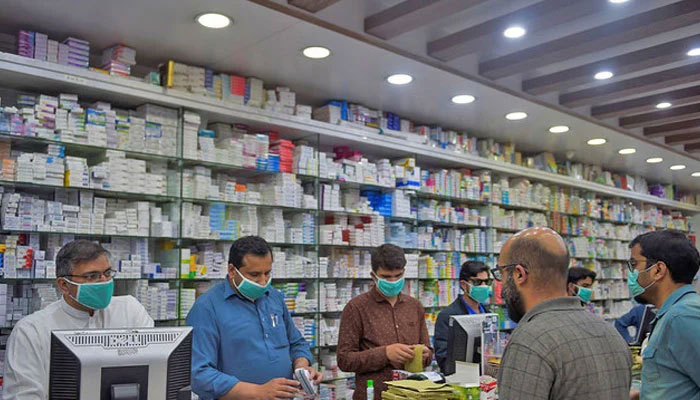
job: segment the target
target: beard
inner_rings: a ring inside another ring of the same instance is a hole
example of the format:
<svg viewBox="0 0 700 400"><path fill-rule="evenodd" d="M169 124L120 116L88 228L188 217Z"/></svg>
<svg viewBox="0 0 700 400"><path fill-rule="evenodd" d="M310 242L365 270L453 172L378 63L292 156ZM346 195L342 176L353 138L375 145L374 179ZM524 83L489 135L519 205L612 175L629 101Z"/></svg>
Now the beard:
<svg viewBox="0 0 700 400"><path fill-rule="evenodd" d="M504 284L502 290L502 297L504 300L507 310L509 318L515 323L519 323L525 313L524 305L522 297L515 284L512 274L509 275Z"/></svg>

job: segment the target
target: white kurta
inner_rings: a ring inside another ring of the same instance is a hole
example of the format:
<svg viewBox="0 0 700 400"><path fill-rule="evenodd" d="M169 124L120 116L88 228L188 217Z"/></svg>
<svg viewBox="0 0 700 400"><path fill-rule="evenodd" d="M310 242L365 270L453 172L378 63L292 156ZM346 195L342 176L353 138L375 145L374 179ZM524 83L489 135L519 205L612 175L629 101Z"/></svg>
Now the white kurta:
<svg viewBox="0 0 700 400"><path fill-rule="evenodd" d="M50 334L52 330L63 329L96 329L154 327L154 322L142 305L133 296L114 296L106 309L96 311L92 317L86 312L75 309L62 299L51 304L44 309L29 315L20 320L14 328L7 342L3 384L3 400L43 400L48 399L50 354Z"/></svg>

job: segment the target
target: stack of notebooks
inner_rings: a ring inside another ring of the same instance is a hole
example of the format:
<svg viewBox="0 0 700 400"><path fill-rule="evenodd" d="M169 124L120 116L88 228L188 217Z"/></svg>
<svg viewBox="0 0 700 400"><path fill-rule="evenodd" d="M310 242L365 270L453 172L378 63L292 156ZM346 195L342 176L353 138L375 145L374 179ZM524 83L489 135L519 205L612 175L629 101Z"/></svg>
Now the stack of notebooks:
<svg viewBox="0 0 700 400"><path fill-rule="evenodd" d="M382 392L382 399L385 400L447 400L459 398L459 394L452 389L448 384L438 384L431 381L402 380L398 381L386 382L389 387L387 391Z"/></svg>

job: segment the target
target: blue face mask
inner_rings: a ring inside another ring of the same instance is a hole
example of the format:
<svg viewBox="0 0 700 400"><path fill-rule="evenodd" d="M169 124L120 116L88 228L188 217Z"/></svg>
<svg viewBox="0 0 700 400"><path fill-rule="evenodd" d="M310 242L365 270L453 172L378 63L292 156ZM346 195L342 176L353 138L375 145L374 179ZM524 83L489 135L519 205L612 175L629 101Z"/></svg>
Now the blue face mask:
<svg viewBox="0 0 700 400"><path fill-rule="evenodd" d="M106 308L110 304L113 293L114 285L114 279L105 282L89 283L76 283L64 277L63 279L67 282L76 286L77 286L77 290L76 297L71 297L80 304L93 310L98 310Z"/></svg>
<svg viewBox="0 0 700 400"><path fill-rule="evenodd" d="M468 295L473 299L479 303L484 303L488 300L491 295L491 287L486 285L477 286L473 285L470 285L469 291Z"/></svg>
<svg viewBox="0 0 700 400"><path fill-rule="evenodd" d="M583 287L576 285L574 286L576 286L578 290L577 295L584 303L589 303L593 293L592 289Z"/></svg>
<svg viewBox="0 0 700 400"><path fill-rule="evenodd" d="M266 285L261 285L257 283L246 278L243 274L238 271L238 268L233 268L241 278L240 284L234 285L241 295L252 301L254 301L261 297L268 291L271 284L271 278L268 280Z"/></svg>
<svg viewBox="0 0 700 400"><path fill-rule="evenodd" d="M377 277L377 287L380 292L385 296L390 298L398 296L401 292L404 286L405 278L403 277L396 281L390 281L382 279Z"/></svg>
<svg viewBox="0 0 700 400"><path fill-rule="evenodd" d="M657 265L655 264L642 271L640 271L635 269L629 272L627 278L627 282L630 293L632 297L636 297L644 293L646 289L654 285L657 281L654 281L646 287L642 287L638 282L638 277L641 272L645 272Z"/></svg>

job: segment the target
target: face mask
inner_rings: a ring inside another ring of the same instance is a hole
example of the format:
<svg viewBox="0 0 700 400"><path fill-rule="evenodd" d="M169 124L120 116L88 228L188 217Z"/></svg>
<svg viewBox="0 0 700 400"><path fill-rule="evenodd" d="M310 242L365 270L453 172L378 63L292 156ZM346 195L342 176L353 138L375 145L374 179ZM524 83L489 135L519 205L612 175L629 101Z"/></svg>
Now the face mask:
<svg viewBox="0 0 700 400"><path fill-rule="evenodd" d="M480 303L485 303L489 299L491 291L491 287L484 285L480 286L470 285L468 296Z"/></svg>
<svg viewBox="0 0 700 400"><path fill-rule="evenodd" d="M518 291L512 275L509 275L502 289L502 297L506 305L508 316L513 322L518 323L523 318L525 311L521 294Z"/></svg>
<svg viewBox="0 0 700 400"><path fill-rule="evenodd" d="M592 289L583 287L576 285L574 286L578 288L578 291L577 296L585 303L589 303L592 295Z"/></svg>
<svg viewBox="0 0 700 400"><path fill-rule="evenodd" d="M114 283L113 278L106 282L88 283L76 283L66 278L62 278L67 282L73 285L77 286L77 290L76 297L71 297L80 304L93 310L98 310L106 308L110 304L113 293Z"/></svg>
<svg viewBox="0 0 700 400"><path fill-rule="evenodd" d="M271 284L271 278L268 280L266 285L261 285L244 277L238 270L238 268L233 268L242 279L239 285L235 285L235 280L234 285L241 295L248 299L252 301L256 300L265 294L268 290Z"/></svg>
<svg viewBox="0 0 700 400"><path fill-rule="evenodd" d="M390 298L398 296L401 292L404 286L405 277L403 277L396 281L390 281L382 279L377 277L377 287L380 292L385 296Z"/></svg>
<svg viewBox="0 0 700 400"><path fill-rule="evenodd" d="M654 281L646 287L642 287L638 282L638 278L640 271L635 269L629 272L627 277L627 281L628 287L632 296L636 298L646 291L645 290L654 285L657 281ZM654 267L656 265L653 265L640 272L645 272Z"/></svg>

